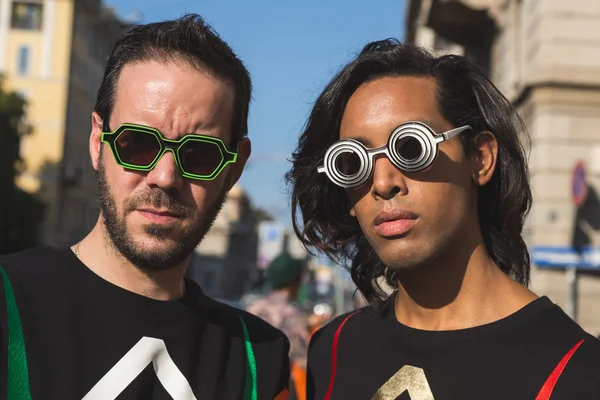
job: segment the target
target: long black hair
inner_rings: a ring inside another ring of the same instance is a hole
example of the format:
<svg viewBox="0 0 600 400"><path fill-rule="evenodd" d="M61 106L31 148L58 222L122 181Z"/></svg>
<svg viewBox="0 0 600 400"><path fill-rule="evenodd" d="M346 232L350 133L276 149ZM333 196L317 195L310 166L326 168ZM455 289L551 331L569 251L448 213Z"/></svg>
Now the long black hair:
<svg viewBox="0 0 600 400"><path fill-rule="evenodd" d="M397 285L393 272L387 270L365 237L356 219L349 214L350 202L344 190L330 182L325 175L316 173L329 146L339 139L340 124L348 100L361 85L382 77L399 76L430 77L436 80L438 90L437 101L443 116L455 126L471 125L474 131L469 135L461 135L463 146L468 154L474 147L473 140L478 132L490 131L495 135L499 148L496 168L489 184L478 188L478 210L480 225L486 248L494 262L507 274L524 285L529 284L530 268L530 256L522 235L524 221L532 203L525 152L522 140L529 140L525 126L512 106L494 85L474 66L461 56L452 55L434 56L422 48L402 44L393 38L367 44L354 60L341 69L325 88L316 101L292 158L292 169L285 175L291 187L292 216L295 232L307 247L323 252L336 262L350 265L351 276L363 296L375 307L381 306L389 296L381 287L382 280L393 287Z"/></svg>

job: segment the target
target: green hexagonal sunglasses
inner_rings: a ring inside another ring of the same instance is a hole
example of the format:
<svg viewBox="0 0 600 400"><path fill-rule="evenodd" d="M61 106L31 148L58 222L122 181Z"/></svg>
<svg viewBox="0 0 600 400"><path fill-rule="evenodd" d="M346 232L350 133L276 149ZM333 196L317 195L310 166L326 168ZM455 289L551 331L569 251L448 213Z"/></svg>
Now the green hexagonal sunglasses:
<svg viewBox="0 0 600 400"><path fill-rule="evenodd" d="M214 137L196 134L187 134L177 140L166 139L158 129L146 126L128 123L121 124L116 130L111 132L105 120L103 127L101 141L108 144L115 158L117 164L127 169L139 171L151 171L157 164L166 151L172 151L179 171L183 177L198 180L214 180L228 164L237 162L237 153L228 150L221 139Z"/></svg>

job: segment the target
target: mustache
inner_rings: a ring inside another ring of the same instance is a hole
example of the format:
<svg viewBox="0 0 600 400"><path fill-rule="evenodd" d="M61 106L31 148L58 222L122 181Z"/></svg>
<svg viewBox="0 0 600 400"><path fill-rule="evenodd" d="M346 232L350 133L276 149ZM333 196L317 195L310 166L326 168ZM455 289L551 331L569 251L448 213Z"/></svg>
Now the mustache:
<svg viewBox="0 0 600 400"><path fill-rule="evenodd" d="M174 213L186 216L192 215L194 211L194 207L186 204L175 196L159 189L156 189L148 192L137 194L133 197L127 199L124 205L124 213L127 214L134 211L139 208L144 207L149 207L167 210Z"/></svg>

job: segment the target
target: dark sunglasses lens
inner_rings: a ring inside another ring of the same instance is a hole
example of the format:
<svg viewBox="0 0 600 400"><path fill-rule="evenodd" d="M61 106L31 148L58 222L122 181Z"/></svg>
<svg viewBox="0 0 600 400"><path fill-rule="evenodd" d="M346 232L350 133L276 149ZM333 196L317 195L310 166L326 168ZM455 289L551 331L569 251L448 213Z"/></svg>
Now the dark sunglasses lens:
<svg viewBox="0 0 600 400"><path fill-rule="evenodd" d="M188 173L200 176L210 176L221 164L223 160L223 156L219 147L216 143L212 143L198 140L189 140L180 147L178 151L183 170Z"/></svg>
<svg viewBox="0 0 600 400"><path fill-rule="evenodd" d="M336 169L342 174L348 176L353 176L357 174L360 170L361 165L361 161L359 155L353 151L349 150L338 155L335 161Z"/></svg>
<svg viewBox="0 0 600 400"><path fill-rule="evenodd" d="M124 130L119 136L115 142L115 145L119 156L122 162L132 165L142 167L150 165L154 160L160 151L161 147L157 137L151 133L134 130Z"/></svg>
<svg viewBox="0 0 600 400"><path fill-rule="evenodd" d="M423 149L421 144L417 138L411 136L407 136L396 140L395 147L396 152L399 156L408 161L417 159L421 156Z"/></svg>

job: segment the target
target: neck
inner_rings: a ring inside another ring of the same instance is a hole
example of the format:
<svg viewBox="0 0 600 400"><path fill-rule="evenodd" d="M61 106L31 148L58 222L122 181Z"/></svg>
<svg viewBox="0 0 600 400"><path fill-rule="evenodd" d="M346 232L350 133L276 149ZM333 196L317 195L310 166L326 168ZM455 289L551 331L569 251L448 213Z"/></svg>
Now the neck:
<svg viewBox="0 0 600 400"><path fill-rule="evenodd" d="M538 297L502 272L490 257L482 241L462 253L455 251L459 246L454 247L451 254L444 254L428 265L422 266L416 270L400 274L395 305L395 313L398 320L405 325L418 329L437 331L463 329L494 322L515 312Z"/></svg>
<svg viewBox="0 0 600 400"><path fill-rule="evenodd" d="M101 221L99 221L89 235L81 241L79 245L72 246L74 252L78 246L80 260L91 270L96 274L107 281L126 290L152 299L166 301L181 298L185 290L183 278L190 258L183 263L167 270L148 271L138 268L127 260L124 256L119 253L110 240Z"/></svg>

